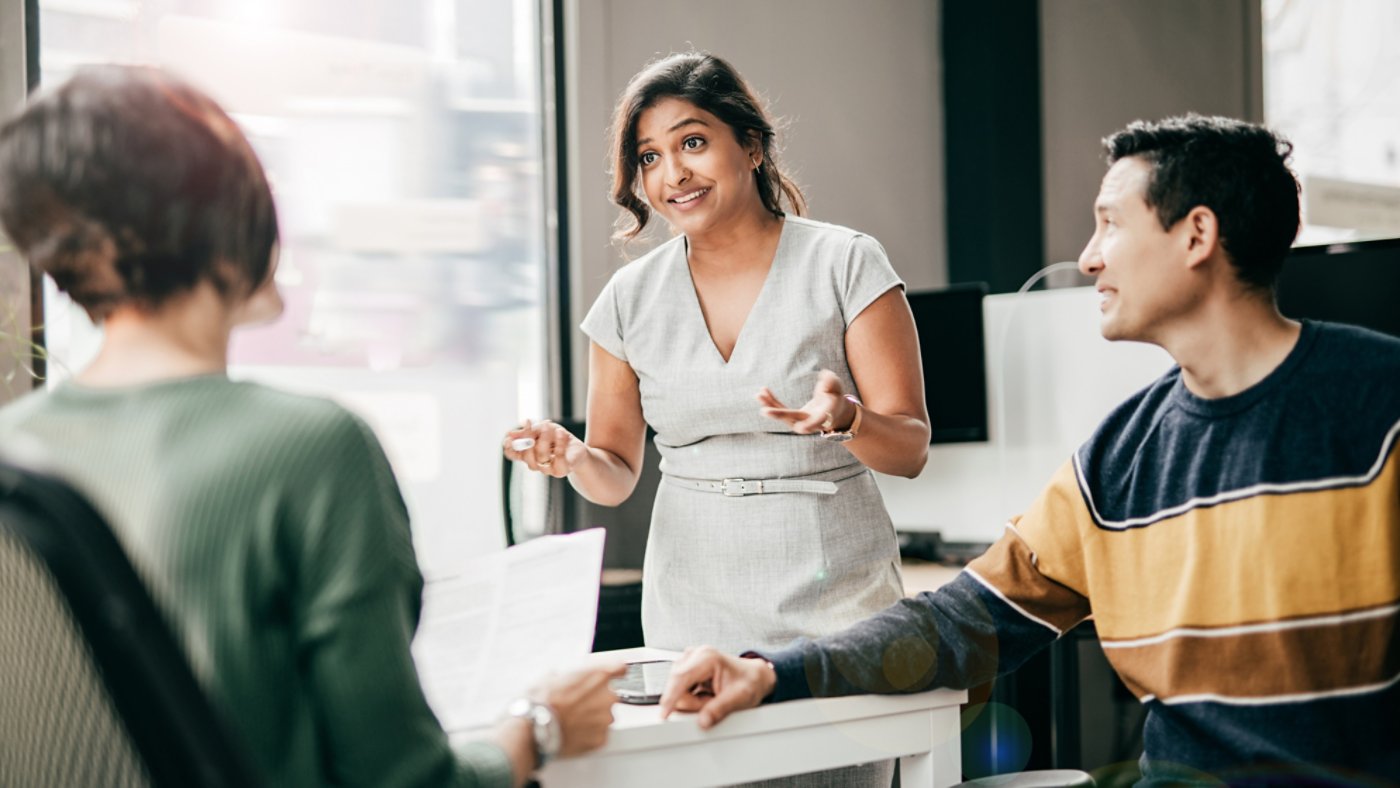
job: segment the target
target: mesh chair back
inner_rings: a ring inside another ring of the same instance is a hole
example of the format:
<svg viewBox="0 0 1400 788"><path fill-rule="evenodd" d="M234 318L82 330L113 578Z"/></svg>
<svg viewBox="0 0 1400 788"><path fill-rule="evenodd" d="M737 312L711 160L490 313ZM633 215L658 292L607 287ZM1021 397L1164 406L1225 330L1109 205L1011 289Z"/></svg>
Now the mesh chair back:
<svg viewBox="0 0 1400 788"><path fill-rule="evenodd" d="M104 520L64 482L0 462L0 786L247 786L261 783L201 691L170 632Z"/></svg>
<svg viewBox="0 0 1400 788"><path fill-rule="evenodd" d="M60 589L41 560L6 528L0 528L0 709L0 784L38 786L148 786L152 783L110 699L87 644Z"/></svg>

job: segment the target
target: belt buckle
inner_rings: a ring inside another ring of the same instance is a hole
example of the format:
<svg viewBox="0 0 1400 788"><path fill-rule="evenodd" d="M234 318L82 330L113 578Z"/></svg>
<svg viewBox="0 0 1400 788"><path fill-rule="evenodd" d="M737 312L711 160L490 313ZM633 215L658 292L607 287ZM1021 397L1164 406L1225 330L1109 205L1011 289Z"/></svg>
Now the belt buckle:
<svg viewBox="0 0 1400 788"><path fill-rule="evenodd" d="M726 478L721 481L721 491L725 497L742 497L748 494L742 487L746 480L742 478Z"/></svg>

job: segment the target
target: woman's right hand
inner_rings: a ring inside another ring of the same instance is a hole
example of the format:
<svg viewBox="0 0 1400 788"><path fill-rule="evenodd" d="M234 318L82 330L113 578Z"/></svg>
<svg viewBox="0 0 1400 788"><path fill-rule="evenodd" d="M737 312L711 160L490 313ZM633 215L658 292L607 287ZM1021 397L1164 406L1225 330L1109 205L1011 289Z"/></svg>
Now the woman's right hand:
<svg viewBox="0 0 1400 788"><path fill-rule="evenodd" d="M590 457L588 446L562 426L546 419L535 423L526 418L518 428L508 432L502 445L504 456L510 460L522 462L531 470L562 478L574 470L582 463L586 463ZM528 439L534 443L527 448L515 449L516 442Z"/></svg>

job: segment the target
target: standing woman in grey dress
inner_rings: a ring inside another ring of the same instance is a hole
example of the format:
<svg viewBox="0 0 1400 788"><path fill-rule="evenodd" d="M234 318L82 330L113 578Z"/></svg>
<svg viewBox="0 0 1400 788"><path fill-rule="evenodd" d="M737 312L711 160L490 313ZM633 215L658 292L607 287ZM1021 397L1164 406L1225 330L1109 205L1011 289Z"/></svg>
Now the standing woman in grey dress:
<svg viewBox="0 0 1400 788"><path fill-rule="evenodd" d="M902 597L895 532L870 470L913 478L925 466L929 434L916 332L901 282L877 240L853 230L804 218L805 200L776 162L774 124L741 76L725 61L710 54L684 53L657 60L634 77L619 100L612 131L613 200L626 211L622 239L634 238L656 213L671 225L675 237L616 272L581 325L591 342L586 439L550 422L526 422L503 441L505 455L570 483L591 502L616 506L631 494L641 470L647 424L655 430L664 480L657 491L644 566L643 623L647 645L676 650L704 641L733 652L836 632ZM873 778L833 777L832 785L889 785L887 764ZM534 437L532 448L514 452L511 441Z"/></svg>

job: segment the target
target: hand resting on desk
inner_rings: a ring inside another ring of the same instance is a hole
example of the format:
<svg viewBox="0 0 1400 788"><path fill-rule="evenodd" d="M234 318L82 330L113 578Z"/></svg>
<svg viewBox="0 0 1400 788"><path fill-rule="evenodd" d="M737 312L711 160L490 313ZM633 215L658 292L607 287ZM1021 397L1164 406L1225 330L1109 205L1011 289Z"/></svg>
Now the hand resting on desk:
<svg viewBox="0 0 1400 788"><path fill-rule="evenodd" d="M687 649L674 664L669 681L660 701L661 717L665 718L675 711L698 712L698 725L707 730L733 712L758 706L774 690L776 675L771 664L760 658L745 658L726 655L709 646Z"/></svg>

